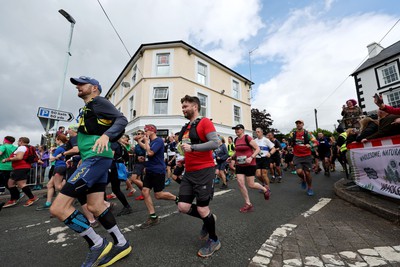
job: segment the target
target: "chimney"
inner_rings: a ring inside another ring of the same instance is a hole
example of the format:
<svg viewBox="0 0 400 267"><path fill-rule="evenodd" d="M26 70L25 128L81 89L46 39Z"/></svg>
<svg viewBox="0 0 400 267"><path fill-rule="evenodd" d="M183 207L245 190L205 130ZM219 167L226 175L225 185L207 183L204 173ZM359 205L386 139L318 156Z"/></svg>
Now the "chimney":
<svg viewBox="0 0 400 267"><path fill-rule="evenodd" d="M378 55L384 48L379 44L375 42L372 43L368 45L367 46L368 50L369 58L372 58Z"/></svg>

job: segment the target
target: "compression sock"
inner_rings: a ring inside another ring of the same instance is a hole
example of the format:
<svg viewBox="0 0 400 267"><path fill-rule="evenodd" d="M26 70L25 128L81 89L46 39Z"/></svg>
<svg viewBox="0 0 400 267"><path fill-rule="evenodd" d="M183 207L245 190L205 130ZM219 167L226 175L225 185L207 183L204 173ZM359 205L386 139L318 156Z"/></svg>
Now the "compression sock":
<svg viewBox="0 0 400 267"><path fill-rule="evenodd" d="M217 241L218 239L218 238L215 232L215 221L214 217L211 212L204 218L202 218L204 225L207 230L209 234L209 238L213 240L213 241Z"/></svg>
<svg viewBox="0 0 400 267"><path fill-rule="evenodd" d="M26 194L29 199L35 198L34 197L34 195L33 195L29 186L26 186L22 188L22 191Z"/></svg>
<svg viewBox="0 0 400 267"><path fill-rule="evenodd" d="M63 221L66 226L67 226L74 231L78 233L81 233L85 231L90 228L90 224L88 220L85 215L78 210L75 210L68 218Z"/></svg>
<svg viewBox="0 0 400 267"><path fill-rule="evenodd" d="M116 222L114 215L109 211L108 207L97 219L112 237L115 245L120 246L125 245L127 241L120 231L120 230L117 225Z"/></svg>
<svg viewBox="0 0 400 267"><path fill-rule="evenodd" d="M14 187L10 187L9 189L11 197L11 200L18 200L19 198L20 193L17 187L13 186Z"/></svg>
<svg viewBox="0 0 400 267"><path fill-rule="evenodd" d="M198 213L197 206L196 204L192 204L191 207L187 213L189 215L197 218L201 218L200 214Z"/></svg>

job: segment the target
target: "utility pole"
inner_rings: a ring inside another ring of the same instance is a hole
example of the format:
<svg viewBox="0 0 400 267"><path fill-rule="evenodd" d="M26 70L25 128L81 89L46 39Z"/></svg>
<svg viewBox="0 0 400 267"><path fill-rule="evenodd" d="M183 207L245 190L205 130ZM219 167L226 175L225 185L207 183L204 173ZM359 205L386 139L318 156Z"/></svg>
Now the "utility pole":
<svg viewBox="0 0 400 267"><path fill-rule="evenodd" d="M317 132L318 130L318 124L317 113L317 109L314 109L315 115L316 130Z"/></svg>
<svg viewBox="0 0 400 267"><path fill-rule="evenodd" d="M251 62L251 56L252 52L253 52L259 48L258 47L254 48L255 49L249 51L248 54L249 52L249 77L250 81L252 81L252 77ZM252 91L251 84L249 85L250 87L249 86L250 90L249 88L250 91L250 100L252 97Z"/></svg>

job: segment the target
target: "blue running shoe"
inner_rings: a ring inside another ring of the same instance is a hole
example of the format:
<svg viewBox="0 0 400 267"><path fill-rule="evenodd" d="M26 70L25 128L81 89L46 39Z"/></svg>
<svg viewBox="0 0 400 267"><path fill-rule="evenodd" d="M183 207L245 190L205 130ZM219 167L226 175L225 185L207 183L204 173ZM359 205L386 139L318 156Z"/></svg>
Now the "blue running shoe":
<svg viewBox="0 0 400 267"><path fill-rule="evenodd" d="M99 262L111 251L112 247L112 243L108 242L104 237L103 239L103 243L100 247L96 248L94 247L90 248L90 250L87 256L85 261L82 265L82 267L87 267L98 266Z"/></svg>
<svg viewBox="0 0 400 267"><path fill-rule="evenodd" d="M219 184L220 183L220 179L219 178L215 178L214 180L214 184Z"/></svg>
<svg viewBox="0 0 400 267"><path fill-rule="evenodd" d="M310 187L307 191L307 195L309 196L313 196L314 194L314 192Z"/></svg>
<svg viewBox="0 0 400 267"><path fill-rule="evenodd" d="M307 187L307 185L305 181L303 180L301 183L301 187L302 189L306 189Z"/></svg>
<svg viewBox="0 0 400 267"><path fill-rule="evenodd" d="M171 183L171 178L167 178L167 180L165 182L165 186L169 186Z"/></svg>
<svg viewBox="0 0 400 267"><path fill-rule="evenodd" d="M132 251L132 247L130 245L128 240L125 245L121 246L116 246L114 245L109 253L100 261L99 266L100 267L104 267L109 266L113 264L117 261L127 256Z"/></svg>
<svg viewBox="0 0 400 267"><path fill-rule="evenodd" d="M221 248L221 243L219 240L215 241L211 239L208 239L206 245L199 250L198 252L198 256L201 257L205 258L210 256L215 252Z"/></svg>

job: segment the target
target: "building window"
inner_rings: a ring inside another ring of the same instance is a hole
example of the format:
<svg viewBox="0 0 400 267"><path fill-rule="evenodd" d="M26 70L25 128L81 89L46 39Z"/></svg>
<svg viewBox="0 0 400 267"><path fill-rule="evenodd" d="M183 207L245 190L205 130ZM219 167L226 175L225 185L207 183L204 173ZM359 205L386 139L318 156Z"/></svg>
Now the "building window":
<svg viewBox="0 0 400 267"><path fill-rule="evenodd" d="M134 67L133 65L132 72L132 81L134 85L136 83L137 75L137 65L135 65Z"/></svg>
<svg viewBox="0 0 400 267"><path fill-rule="evenodd" d="M129 119L132 120L133 120L135 116L134 109L134 96L132 95L129 99Z"/></svg>
<svg viewBox="0 0 400 267"><path fill-rule="evenodd" d="M238 106L234 106L234 124L238 124L241 123L241 108Z"/></svg>
<svg viewBox="0 0 400 267"><path fill-rule="evenodd" d="M200 113L199 111L200 116L206 117L207 115L207 101L208 96L200 93L198 93L198 97L200 101L200 107L201 105Z"/></svg>
<svg viewBox="0 0 400 267"><path fill-rule="evenodd" d="M153 90L153 102L154 100L153 107L153 113L154 115L161 114L168 114L168 87L155 87Z"/></svg>
<svg viewBox="0 0 400 267"><path fill-rule="evenodd" d="M239 82L234 80L232 82L232 92L233 92L232 96L237 99L241 98L240 97L240 93Z"/></svg>
<svg viewBox="0 0 400 267"><path fill-rule="evenodd" d="M399 80L399 76L397 71L395 63L394 63L383 69L382 70L382 75L385 86L387 84L389 84Z"/></svg>
<svg viewBox="0 0 400 267"><path fill-rule="evenodd" d="M204 64L200 62L198 62L197 69L197 82L204 85L207 85L207 74L208 70L207 69L207 65Z"/></svg>
<svg viewBox="0 0 400 267"><path fill-rule="evenodd" d="M169 75L170 71L170 53L160 53L156 55L157 60L156 64L156 75L158 76L162 76Z"/></svg>
<svg viewBox="0 0 400 267"><path fill-rule="evenodd" d="M388 105L395 107L400 107L400 91L395 91L397 92L392 92L387 95L388 103Z"/></svg>

